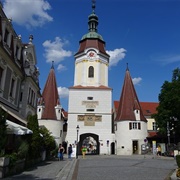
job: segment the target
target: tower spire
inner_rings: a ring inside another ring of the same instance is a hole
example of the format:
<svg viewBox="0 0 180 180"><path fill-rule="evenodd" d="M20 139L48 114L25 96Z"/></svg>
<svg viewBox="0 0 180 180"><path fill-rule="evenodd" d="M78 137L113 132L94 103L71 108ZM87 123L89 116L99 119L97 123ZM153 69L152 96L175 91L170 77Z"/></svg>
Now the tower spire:
<svg viewBox="0 0 180 180"><path fill-rule="evenodd" d="M54 69L54 61L52 61L52 64L51 69Z"/></svg>
<svg viewBox="0 0 180 180"><path fill-rule="evenodd" d="M96 14L95 13L95 0L92 0L92 13L90 14L88 23L89 25L89 32L97 32L98 20L98 18Z"/></svg>
<svg viewBox="0 0 180 180"><path fill-rule="evenodd" d="M125 63L127 64L126 70L129 71L128 64L129 63Z"/></svg>
<svg viewBox="0 0 180 180"><path fill-rule="evenodd" d="M96 1L94 0L92 0L92 13L96 14L95 13L95 5Z"/></svg>

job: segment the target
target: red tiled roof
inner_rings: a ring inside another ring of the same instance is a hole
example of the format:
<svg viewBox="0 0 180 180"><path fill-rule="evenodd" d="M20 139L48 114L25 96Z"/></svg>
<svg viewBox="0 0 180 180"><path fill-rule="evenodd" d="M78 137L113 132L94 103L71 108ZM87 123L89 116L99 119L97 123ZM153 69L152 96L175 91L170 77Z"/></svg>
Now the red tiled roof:
<svg viewBox="0 0 180 180"><path fill-rule="evenodd" d="M115 119L115 121L133 120L132 121L136 120L134 112L136 109L140 111L140 120L143 121L147 122L147 121L143 114L138 98L133 84L132 79L130 75L129 69L127 68L125 75L125 77L122 91L121 96L119 101L119 105L117 111L117 115Z"/></svg>
<svg viewBox="0 0 180 180"><path fill-rule="evenodd" d="M108 56L110 56L106 53L105 48L105 42L104 42L97 38L98 39L94 38L86 39L88 38L85 39L81 41L80 42L80 46L78 52L76 54L82 53L85 49L90 48L95 48L97 49L102 53Z"/></svg>
<svg viewBox="0 0 180 180"><path fill-rule="evenodd" d="M143 111L144 116L151 116L153 114L157 113L156 108L158 107L159 103L155 102L140 102L141 107Z"/></svg>
<svg viewBox="0 0 180 180"><path fill-rule="evenodd" d="M157 102L140 102L140 105L144 116L151 116L153 114L157 113L156 108L158 107L159 103ZM119 101L114 101L114 106L116 113L119 105Z"/></svg>
<svg viewBox="0 0 180 180"><path fill-rule="evenodd" d="M63 117L67 119L68 117L68 112L67 112L63 109L62 108L62 113Z"/></svg>
<svg viewBox="0 0 180 180"><path fill-rule="evenodd" d="M60 104L57 88L56 79L54 69L54 67L51 68L51 69L45 85L42 95L43 100L45 107L44 111L42 115L42 119L58 119L56 118L55 107L56 105Z"/></svg>
<svg viewBox="0 0 180 180"><path fill-rule="evenodd" d="M152 137L157 136L157 132L153 131L152 132L148 132L148 137Z"/></svg>

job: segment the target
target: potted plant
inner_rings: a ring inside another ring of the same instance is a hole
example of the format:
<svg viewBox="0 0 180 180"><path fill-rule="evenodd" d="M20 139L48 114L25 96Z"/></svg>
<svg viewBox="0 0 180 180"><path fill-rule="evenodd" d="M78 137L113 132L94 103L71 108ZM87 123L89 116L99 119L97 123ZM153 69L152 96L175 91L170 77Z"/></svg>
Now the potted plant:
<svg viewBox="0 0 180 180"><path fill-rule="evenodd" d="M9 163L9 158L5 157L5 149L7 138L7 129L6 120L6 116L7 116L5 111L2 110L2 108L0 108L0 166L7 166Z"/></svg>
<svg viewBox="0 0 180 180"><path fill-rule="evenodd" d="M176 155L176 162L178 167L176 171L176 175L178 179L179 178L180 180L180 155Z"/></svg>

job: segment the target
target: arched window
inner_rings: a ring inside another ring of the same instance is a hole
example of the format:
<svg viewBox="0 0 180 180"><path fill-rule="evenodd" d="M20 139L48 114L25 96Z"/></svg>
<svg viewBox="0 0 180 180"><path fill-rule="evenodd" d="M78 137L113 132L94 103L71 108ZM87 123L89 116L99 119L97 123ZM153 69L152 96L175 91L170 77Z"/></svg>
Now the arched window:
<svg viewBox="0 0 180 180"><path fill-rule="evenodd" d="M92 66L89 67L88 76L89 78L93 78L94 76L94 67Z"/></svg>

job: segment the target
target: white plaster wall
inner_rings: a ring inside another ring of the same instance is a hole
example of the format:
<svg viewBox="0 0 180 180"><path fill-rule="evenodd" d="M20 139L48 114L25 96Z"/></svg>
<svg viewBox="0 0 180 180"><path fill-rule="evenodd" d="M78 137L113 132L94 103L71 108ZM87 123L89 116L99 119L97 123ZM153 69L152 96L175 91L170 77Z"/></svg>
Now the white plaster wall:
<svg viewBox="0 0 180 180"><path fill-rule="evenodd" d="M87 97L93 97L93 100L91 101L98 101L99 105L97 105L94 112L91 113L111 113L112 113L112 90L106 89L108 90L94 89L69 89L69 94L68 111L68 115L72 113L77 113L79 114L88 113L86 110L87 109L85 105L82 105L82 101L87 101ZM68 118L68 123L69 121L69 116ZM92 112L88 112L90 113Z"/></svg>
<svg viewBox="0 0 180 180"><path fill-rule="evenodd" d="M75 64L75 72L74 85L91 86L99 86L101 85L108 86L108 75L107 71L108 67L106 64L101 62L101 60L90 61L84 60L81 62L79 62ZM90 66L93 66L94 68L94 78L89 78L88 75L88 70Z"/></svg>
<svg viewBox="0 0 180 180"><path fill-rule="evenodd" d="M114 133L113 135L111 131L112 127L111 121L112 119L111 109L112 105L111 98L112 100L112 94L111 90L98 90L74 89L70 89L69 94L68 125L66 140L69 144L70 143L74 144L77 139L77 132L76 128L78 124L80 128L78 136L78 141L81 134L87 133L91 133L95 134L99 136L100 148L100 154L110 154L110 146L111 142L114 142ZM85 114L89 114L102 115L102 121L100 122L95 122L95 126L84 126L84 121L78 121L78 115L83 115ZM94 112L88 112L86 111L87 107L84 105L82 105L82 101L87 101L87 97L93 97L93 101L98 101L99 103L96 107ZM109 147L107 147L107 140L109 140Z"/></svg>
<svg viewBox="0 0 180 180"><path fill-rule="evenodd" d="M138 154L141 154L141 145L144 144L144 139L146 139L147 135L147 123L140 121L141 123L141 130L135 129L133 129L129 130L129 122L132 122L130 121L120 121L118 122L117 123L117 131L115 131L116 145L116 151L117 155L132 155L133 153L133 147L132 142L133 140L137 140L138 142Z"/></svg>
<svg viewBox="0 0 180 180"><path fill-rule="evenodd" d="M63 121L55 120L38 120L39 126L43 125L51 132L53 137L54 137L57 144L58 146L60 142L61 143L62 143L63 137ZM62 129L62 134L60 138L60 133Z"/></svg>

